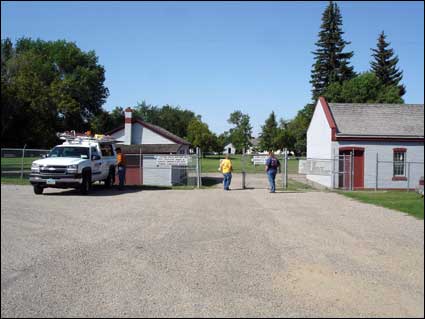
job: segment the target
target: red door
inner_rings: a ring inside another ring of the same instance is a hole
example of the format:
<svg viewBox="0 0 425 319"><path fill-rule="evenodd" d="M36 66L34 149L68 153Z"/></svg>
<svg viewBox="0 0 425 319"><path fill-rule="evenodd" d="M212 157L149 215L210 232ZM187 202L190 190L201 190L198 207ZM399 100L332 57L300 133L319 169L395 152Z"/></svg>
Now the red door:
<svg viewBox="0 0 425 319"><path fill-rule="evenodd" d="M350 154L354 154L353 171L354 176L353 181L353 190L360 189L364 189L364 149L357 147L345 147L340 149L340 155L346 155L345 159L343 162L345 175L344 173L343 178L343 185L339 185L347 189L351 188L350 187L351 181L351 163Z"/></svg>

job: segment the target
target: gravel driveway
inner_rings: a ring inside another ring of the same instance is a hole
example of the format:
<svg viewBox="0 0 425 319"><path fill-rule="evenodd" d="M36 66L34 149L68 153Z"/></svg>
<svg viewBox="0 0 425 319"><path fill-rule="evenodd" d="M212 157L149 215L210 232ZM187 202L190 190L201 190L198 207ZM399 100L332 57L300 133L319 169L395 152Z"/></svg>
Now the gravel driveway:
<svg viewBox="0 0 425 319"><path fill-rule="evenodd" d="M398 212L357 202L334 193L315 192L270 194L264 189L224 191L220 189L125 191L95 189L91 196L80 196L75 191L48 189L42 197L34 195L30 186L1 185L1 317L271 317L424 317L424 222Z"/></svg>

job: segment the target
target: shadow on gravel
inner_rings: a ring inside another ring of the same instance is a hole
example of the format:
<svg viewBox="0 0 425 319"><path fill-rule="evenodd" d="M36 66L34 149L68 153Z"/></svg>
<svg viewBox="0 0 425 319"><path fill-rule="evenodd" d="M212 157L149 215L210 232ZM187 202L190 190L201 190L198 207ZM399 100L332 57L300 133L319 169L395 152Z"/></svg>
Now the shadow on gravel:
<svg viewBox="0 0 425 319"><path fill-rule="evenodd" d="M223 177L202 177L202 185L207 187L212 186L223 183Z"/></svg>
<svg viewBox="0 0 425 319"><path fill-rule="evenodd" d="M87 195L81 195L80 191L76 189L66 189L62 190L58 189L55 189L55 192L51 192L50 188L48 192L44 191L43 195L48 196L90 196L94 197L105 196L114 196L131 193L135 193L143 191L162 190L171 190L171 187L149 186L125 186L121 191L115 186L110 188L106 188L102 185L93 185L90 191Z"/></svg>

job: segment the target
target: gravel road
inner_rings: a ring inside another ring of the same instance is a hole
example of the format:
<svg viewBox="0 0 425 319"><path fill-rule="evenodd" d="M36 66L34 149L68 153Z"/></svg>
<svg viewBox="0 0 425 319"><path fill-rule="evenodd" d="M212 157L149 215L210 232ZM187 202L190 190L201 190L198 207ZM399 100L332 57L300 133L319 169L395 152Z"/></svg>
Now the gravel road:
<svg viewBox="0 0 425 319"><path fill-rule="evenodd" d="M223 191L219 189L193 190L128 190L124 191L97 189L89 196L80 196L76 191L49 189L41 196L34 195L31 186L1 185L1 317L424 317L424 222L398 212L357 202L334 193L318 192L269 194L265 189Z"/></svg>

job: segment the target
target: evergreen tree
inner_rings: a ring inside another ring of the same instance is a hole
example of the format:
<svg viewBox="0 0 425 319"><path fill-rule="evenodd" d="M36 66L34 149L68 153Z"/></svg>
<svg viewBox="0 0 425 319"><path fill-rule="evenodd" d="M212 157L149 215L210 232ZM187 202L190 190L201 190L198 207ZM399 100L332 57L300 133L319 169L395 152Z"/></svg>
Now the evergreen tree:
<svg viewBox="0 0 425 319"><path fill-rule="evenodd" d="M277 127L277 123L276 119L275 114L276 113L272 112L265 122L265 123L262 127L262 132L260 135L260 149L269 151L271 150L275 151L276 149L276 140L278 132Z"/></svg>
<svg viewBox="0 0 425 319"><path fill-rule="evenodd" d="M374 59L371 63L371 70L379 79L384 85L397 86L399 89L399 96L401 97L406 93L405 86L399 84L402 78L402 73L397 67L398 57L394 55L393 49L389 48L390 43L386 42L386 36L383 30L378 39L377 48L371 49L374 53L372 55Z"/></svg>
<svg viewBox="0 0 425 319"><path fill-rule="evenodd" d="M341 28L342 24L342 17L338 5L331 1L325 10L322 17L321 31L319 33L319 40L315 43L318 48L313 52L315 61L312 71L311 78L313 100L317 99L331 82L342 82L351 79L356 75L352 66L349 65L349 59L353 56L353 52L343 52L345 46L351 43L343 40L342 36L344 33Z"/></svg>

